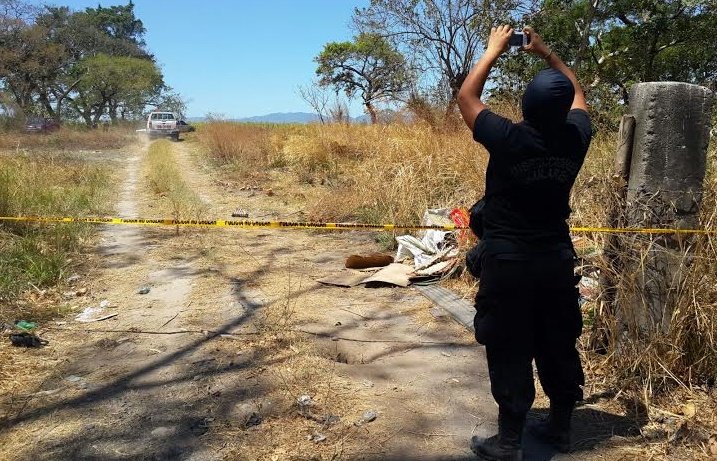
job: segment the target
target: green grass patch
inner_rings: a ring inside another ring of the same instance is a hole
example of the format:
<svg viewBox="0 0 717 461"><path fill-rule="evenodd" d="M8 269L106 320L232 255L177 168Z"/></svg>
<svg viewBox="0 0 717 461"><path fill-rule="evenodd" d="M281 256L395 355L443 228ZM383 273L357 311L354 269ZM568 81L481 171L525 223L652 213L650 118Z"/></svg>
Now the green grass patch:
<svg viewBox="0 0 717 461"><path fill-rule="evenodd" d="M102 214L106 210L110 169L80 161L48 156L27 157L0 157L0 216L38 215L43 216L74 216ZM93 229L89 224L47 224L0 222L0 300L10 299L33 287L40 288L53 285L64 276L71 266L73 255L79 251Z"/></svg>

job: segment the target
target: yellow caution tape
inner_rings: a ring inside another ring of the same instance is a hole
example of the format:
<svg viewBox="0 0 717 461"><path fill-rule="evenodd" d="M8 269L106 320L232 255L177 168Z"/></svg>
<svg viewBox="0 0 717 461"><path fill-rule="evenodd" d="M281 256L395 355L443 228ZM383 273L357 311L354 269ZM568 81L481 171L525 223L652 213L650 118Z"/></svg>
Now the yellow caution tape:
<svg viewBox="0 0 717 461"><path fill-rule="evenodd" d="M260 228L350 230L355 229L375 231L414 230L438 230L447 231L464 230L469 228L452 225L411 225L389 224L337 223L273 221L233 220L192 220L98 217L50 217L28 216L15 216L13 217L0 217L0 221L48 223L84 223L118 225L167 226L196 227ZM573 227L569 230L574 233L665 234L717 235L717 230L699 229L643 228L577 227Z"/></svg>
<svg viewBox="0 0 717 461"><path fill-rule="evenodd" d="M408 225L386 224L338 223L272 221L232 220L188 220L160 219L103 217L51 217L22 216L18 217L0 217L0 221L51 223L85 223L119 225L171 226L192 227L222 227L245 228L312 229L343 230L359 229L377 231L410 230L433 230L454 231L468 228L454 225Z"/></svg>
<svg viewBox="0 0 717 461"><path fill-rule="evenodd" d="M601 233L624 234L630 233L643 234L682 234L705 235L717 235L717 230L713 229L685 229L663 228L619 228L597 227L571 227L570 231L574 233Z"/></svg>

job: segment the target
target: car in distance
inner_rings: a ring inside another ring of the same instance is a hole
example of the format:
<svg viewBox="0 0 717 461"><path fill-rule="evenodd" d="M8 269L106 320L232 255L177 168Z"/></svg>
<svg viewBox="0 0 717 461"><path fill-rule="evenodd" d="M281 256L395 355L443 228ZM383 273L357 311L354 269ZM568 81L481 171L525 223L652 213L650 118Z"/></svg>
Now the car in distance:
<svg viewBox="0 0 717 461"><path fill-rule="evenodd" d="M179 120L177 123L177 127L181 134L182 133L189 132L193 132L197 129L192 125L183 120Z"/></svg>
<svg viewBox="0 0 717 461"><path fill-rule="evenodd" d="M28 133L48 133L56 130L60 128L60 126L58 122L52 119L35 117L27 120L24 127L24 131Z"/></svg>
<svg viewBox="0 0 717 461"><path fill-rule="evenodd" d="M147 119L146 130L147 135L151 138L158 137L170 137L175 141L179 140L180 131L178 127L178 123L175 115L171 112L154 111L149 114Z"/></svg>

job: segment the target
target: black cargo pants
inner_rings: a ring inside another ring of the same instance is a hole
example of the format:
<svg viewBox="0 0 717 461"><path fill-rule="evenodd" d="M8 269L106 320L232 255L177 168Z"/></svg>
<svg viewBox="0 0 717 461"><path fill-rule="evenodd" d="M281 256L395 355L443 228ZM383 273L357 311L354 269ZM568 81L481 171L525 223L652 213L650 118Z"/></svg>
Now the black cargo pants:
<svg viewBox="0 0 717 461"><path fill-rule="evenodd" d="M481 256L482 269L475 307L477 311L474 321L477 341L485 345L492 393L499 406L501 419L506 418L522 426L535 398L532 363L535 359L540 382L552 405L564 407L573 405L582 398L583 372L575 341L582 331L582 319L579 307L579 297L576 285L578 279L574 274L574 261L570 252L553 252L530 256L507 253L493 253L488 251Z"/></svg>

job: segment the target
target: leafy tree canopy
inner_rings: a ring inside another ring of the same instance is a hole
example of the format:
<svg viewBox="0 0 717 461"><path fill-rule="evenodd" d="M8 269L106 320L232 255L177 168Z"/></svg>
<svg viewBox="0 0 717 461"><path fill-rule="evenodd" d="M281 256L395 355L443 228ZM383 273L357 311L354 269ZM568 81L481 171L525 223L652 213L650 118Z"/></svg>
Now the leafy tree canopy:
<svg viewBox="0 0 717 461"><path fill-rule="evenodd" d="M361 99L373 122L377 122L374 101L391 98L398 98L407 88L409 78L405 58L383 38L378 34L361 33L352 42L333 42L326 44L323 50L315 59L318 65L316 72L320 85L333 87L337 92L344 91L349 98L358 95Z"/></svg>

